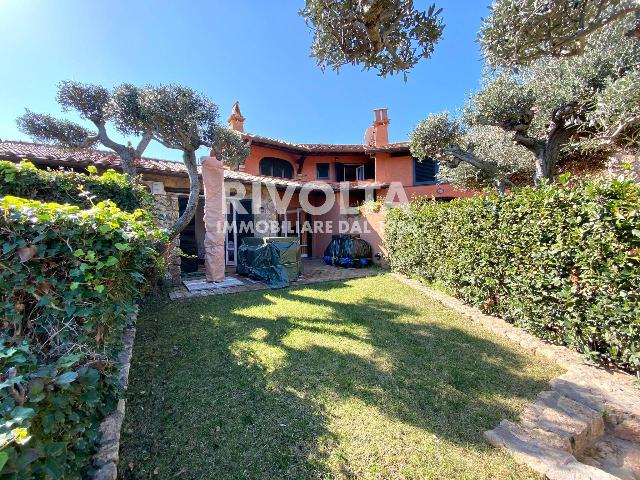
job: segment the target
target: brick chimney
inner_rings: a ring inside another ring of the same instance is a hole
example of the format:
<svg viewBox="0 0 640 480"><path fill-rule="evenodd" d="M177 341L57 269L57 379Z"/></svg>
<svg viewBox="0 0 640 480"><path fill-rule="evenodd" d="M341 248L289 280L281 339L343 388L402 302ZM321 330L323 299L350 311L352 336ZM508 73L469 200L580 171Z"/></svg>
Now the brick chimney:
<svg viewBox="0 0 640 480"><path fill-rule="evenodd" d="M388 126L390 122L388 115L388 108L380 108L373 111L375 116L373 124L373 139L375 147L382 147L388 145L389 141L388 136Z"/></svg>
<svg viewBox="0 0 640 480"><path fill-rule="evenodd" d="M233 105L231 113L227 120L229 127L233 130L240 132L244 132L244 122L245 118L242 116L239 105L238 100Z"/></svg>

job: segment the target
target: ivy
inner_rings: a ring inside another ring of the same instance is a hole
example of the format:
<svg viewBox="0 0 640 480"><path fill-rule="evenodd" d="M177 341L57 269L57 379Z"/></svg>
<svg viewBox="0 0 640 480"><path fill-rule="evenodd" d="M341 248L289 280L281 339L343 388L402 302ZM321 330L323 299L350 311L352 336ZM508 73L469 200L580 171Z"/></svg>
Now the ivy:
<svg viewBox="0 0 640 480"><path fill-rule="evenodd" d="M95 167L89 166L89 175L65 170L45 170L37 168L33 163L23 161L17 164L9 161L0 161L0 196L9 195L26 198L32 198L47 202L68 203L85 208L91 208L94 204L107 200L114 202L120 209L130 212L140 208L145 209L150 207L153 203L153 198L143 184L130 182L125 175L112 170L105 171L102 175L98 175Z"/></svg>
<svg viewBox="0 0 640 480"><path fill-rule="evenodd" d="M116 377L123 327L137 300L145 292L145 278L156 266L156 243L164 240L144 211L123 212L111 201L100 202L86 211L77 206L40 202L7 196L0 199L0 284L2 316L0 333L0 478L80 478L87 473L97 440L99 421L114 408L118 397Z"/></svg>
<svg viewBox="0 0 640 480"><path fill-rule="evenodd" d="M385 232L391 267L397 271L444 286L465 301L489 313L496 314L546 340L572 347L595 361L616 365L634 372L640 372L640 186L629 181L617 180L608 183L586 183L571 185L545 185L539 188L518 189L512 195L501 197L493 195L455 200L444 205L423 198L389 212Z"/></svg>

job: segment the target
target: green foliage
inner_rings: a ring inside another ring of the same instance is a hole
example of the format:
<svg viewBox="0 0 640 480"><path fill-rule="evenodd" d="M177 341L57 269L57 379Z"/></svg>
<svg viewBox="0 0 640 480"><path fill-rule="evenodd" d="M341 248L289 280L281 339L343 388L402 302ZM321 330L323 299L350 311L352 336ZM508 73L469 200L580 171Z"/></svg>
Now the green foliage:
<svg viewBox="0 0 640 480"><path fill-rule="evenodd" d="M7 161L0 161L0 196L8 195L36 199L47 202L68 203L89 209L95 203L106 200L112 200L120 209L131 212L139 208L148 209L153 203L153 197L141 183L135 184L127 180L126 176L109 169L101 175L97 175L95 168L90 168L91 174L87 175L70 171L45 170L39 169L29 162L23 161L18 164Z"/></svg>
<svg viewBox="0 0 640 480"><path fill-rule="evenodd" d="M377 0L355 1L325 0L306 0L305 7L300 13L314 33L311 56L315 57L319 66L323 69L329 67L337 71L345 64L362 65L364 69L376 69L381 76L402 72L406 74L420 59L430 57L438 40L441 36L444 27L440 17L441 10L432 5L425 11L416 10L411 0Z"/></svg>
<svg viewBox="0 0 640 480"><path fill-rule="evenodd" d="M497 127L492 126L476 125L469 127L460 119L451 117L448 112L429 115L426 119L420 122L410 136L410 151L415 158L432 158L439 161L439 177L457 185L470 189L483 188L493 184L496 177L507 178L515 184L530 184L533 178L534 168L534 160L531 152L512 141L512 135ZM481 169L464 162L460 162L452 152L452 146L454 154L456 148L471 154L489 168Z"/></svg>
<svg viewBox="0 0 640 480"><path fill-rule="evenodd" d="M0 473L1 478L79 478L88 465L97 437L98 422L113 407L117 394L115 375L123 328L136 300L145 291L145 276L154 267L156 258L155 243L162 239L145 212L138 210L132 213L123 212L111 202L101 202L86 211L76 206L40 202L7 196L0 200L0 285L2 312L0 331L0 402L4 416L0 431L0 463L6 462Z"/></svg>
<svg viewBox="0 0 640 480"><path fill-rule="evenodd" d="M0 477L10 479L79 479L91 461L99 435L98 426L101 419L113 409L117 400L118 390L113 379L96 368L78 365L78 355L68 355L51 364L41 364L26 342L11 346L4 342L0 346L0 371L4 373L4 380L0 385L0 394L2 413L0 428Z"/></svg>
<svg viewBox="0 0 640 480"><path fill-rule="evenodd" d="M591 33L601 31L613 22L632 17L640 11L640 6L636 0L549 0L542 2L538 0L496 0L491 7L491 14L483 23L480 33L480 41L486 58L493 66L526 66L538 59L546 57L569 57L583 53L586 39ZM636 36L640 35L640 25L633 25L619 35Z"/></svg>
<svg viewBox="0 0 640 480"><path fill-rule="evenodd" d="M391 267L398 271L443 285L465 301L504 318L547 340L565 344L602 363L612 363L636 372L640 371L640 186L628 181L617 180L610 183L595 183L570 186L543 185L537 189L522 189L507 197L490 196L455 200L447 204L437 204L427 200L419 200L405 207L392 210L388 216L385 232Z"/></svg>
<svg viewBox="0 0 640 480"><path fill-rule="evenodd" d="M91 136L91 132L82 126L71 121L58 119L50 115L44 114L38 114L26 109L26 112L16 120L17 125L20 131L28 133L30 137L39 142L51 142L57 145L74 147L91 146L95 143L87 140Z"/></svg>
<svg viewBox="0 0 640 480"><path fill-rule="evenodd" d="M441 112L441 113L429 115L426 119L421 121L410 135L410 144L411 152L414 157L422 159L431 158L440 158L446 155L446 151L451 145L463 143L464 128L460 121L455 118L451 118L448 112Z"/></svg>

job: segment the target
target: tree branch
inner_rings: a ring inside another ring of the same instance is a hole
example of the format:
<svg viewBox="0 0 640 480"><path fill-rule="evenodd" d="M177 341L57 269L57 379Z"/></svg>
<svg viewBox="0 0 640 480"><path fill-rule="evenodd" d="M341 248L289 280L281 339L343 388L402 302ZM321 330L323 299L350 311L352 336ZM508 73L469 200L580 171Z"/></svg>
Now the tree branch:
<svg viewBox="0 0 640 480"><path fill-rule="evenodd" d="M148 146L150 142L154 139L153 134L152 132L148 132L143 135L143 136L135 150L137 155L139 159L140 158Z"/></svg>

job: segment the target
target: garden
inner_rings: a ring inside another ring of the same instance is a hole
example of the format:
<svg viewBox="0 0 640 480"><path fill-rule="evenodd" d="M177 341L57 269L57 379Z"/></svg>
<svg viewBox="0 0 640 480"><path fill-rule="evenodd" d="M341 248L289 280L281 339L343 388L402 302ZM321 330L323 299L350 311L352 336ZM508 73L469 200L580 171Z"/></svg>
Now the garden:
<svg viewBox="0 0 640 480"><path fill-rule="evenodd" d="M248 157L251 141L220 123L217 105L206 96L181 85L119 85L112 88L66 80L58 86L56 102L83 124L27 110L16 123L32 139L77 153L101 146L117 159L121 172L88 165L83 171L43 168L25 160L0 161L0 478L5 479L275 478L540 478L539 464L487 444L486 432L524 420L550 383L569 395L556 410L574 427L591 414L586 435L640 446L638 388L640 372L640 191L637 156L640 146L640 8L637 1L562 1L496 0L478 35L486 69L479 87L457 111L427 114L409 137L412 158L437 160L439 180L473 191L474 196L445 202L420 197L400 206L376 205L386 216L384 247L390 271L376 270L370 277L175 301L168 300L166 266L178 238L194 217L201 190L196 151L205 147L233 169ZM337 70L351 63L385 76L408 73L422 59L429 59L445 28L439 8L418 11L410 1L349 2L307 0L300 13L313 32L311 52L320 67ZM176 223L163 229L154 222L154 198L137 169L151 141L180 153L190 185ZM563 385L564 357L572 357L575 375L590 371L633 385L632 393L615 385L607 391L621 401L612 409L605 393ZM549 453L548 438L566 440L561 448L579 457L575 434L548 430L533 443L541 457ZM101 460L105 420L116 415L124 423L115 430L109 465ZM125 390L129 361L122 358L136 331L129 385ZM610 467L606 472L640 472L637 454L635 464ZM486 328L474 316L504 323L500 332ZM531 334L524 342L510 338L511 329ZM540 351L562 352L558 362ZM580 393L591 406L574 405Z"/></svg>

